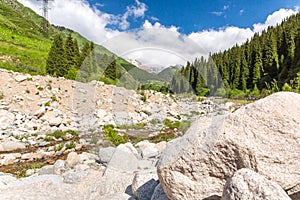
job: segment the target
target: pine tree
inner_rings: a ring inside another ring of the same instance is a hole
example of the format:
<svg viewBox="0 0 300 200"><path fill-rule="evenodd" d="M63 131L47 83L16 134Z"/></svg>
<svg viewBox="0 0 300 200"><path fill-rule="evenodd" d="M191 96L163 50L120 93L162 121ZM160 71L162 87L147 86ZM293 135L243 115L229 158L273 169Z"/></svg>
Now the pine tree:
<svg viewBox="0 0 300 200"><path fill-rule="evenodd" d="M66 37L65 48L66 68L66 71L68 71L72 68L77 68L78 64L78 53L76 47L75 42L74 42L71 34L68 34L67 39ZM67 75L66 73L65 75Z"/></svg>
<svg viewBox="0 0 300 200"><path fill-rule="evenodd" d="M68 72L66 69L66 63L64 46L64 42L62 34L60 34L55 37L49 53L48 56L48 58L46 62L46 73L53 76L62 77Z"/></svg>
<svg viewBox="0 0 300 200"><path fill-rule="evenodd" d="M117 73L116 64L116 60L114 59L107 67L104 72L104 77L114 80L118 79L117 78Z"/></svg>

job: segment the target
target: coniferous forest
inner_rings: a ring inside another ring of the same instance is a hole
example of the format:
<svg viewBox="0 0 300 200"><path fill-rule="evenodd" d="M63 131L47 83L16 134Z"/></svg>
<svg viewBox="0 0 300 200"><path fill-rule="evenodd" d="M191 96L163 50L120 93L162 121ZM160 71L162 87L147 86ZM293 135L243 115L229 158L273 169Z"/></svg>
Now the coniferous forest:
<svg viewBox="0 0 300 200"><path fill-rule="evenodd" d="M54 38L53 43L49 52L46 64L46 70L47 74L57 77L64 77L72 80L89 81L93 79L100 79L101 77L108 78L112 80L117 80L116 63L116 59L113 55L109 56L106 54L99 54L94 51L95 47L94 43L90 42L86 42L80 50L76 39L72 38L72 34L68 34L65 39L61 33ZM98 77L95 77L95 73L99 75Z"/></svg>
<svg viewBox="0 0 300 200"><path fill-rule="evenodd" d="M197 59L192 63L189 63L183 68L173 77L171 85L172 89L175 93L193 92L199 95L217 95L227 95L231 97L240 96L246 96L250 95L258 97L268 95L268 93L276 92L281 90L290 91L295 91L299 92L300 86L300 16L299 13L285 20L279 25L275 27L270 27L261 33L256 33L252 39L239 46L237 45L225 51L210 55L208 59L203 58Z"/></svg>

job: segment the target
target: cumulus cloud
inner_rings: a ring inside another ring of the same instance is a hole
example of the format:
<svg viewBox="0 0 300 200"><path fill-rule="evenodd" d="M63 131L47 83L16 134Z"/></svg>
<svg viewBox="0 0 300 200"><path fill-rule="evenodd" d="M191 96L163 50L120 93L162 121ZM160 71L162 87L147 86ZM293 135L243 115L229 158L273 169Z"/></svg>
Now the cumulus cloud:
<svg viewBox="0 0 300 200"><path fill-rule="evenodd" d="M283 8L277 11L276 11L267 17L265 23L258 23L253 25L254 29L254 32L260 32L267 28L269 26L275 26L280 23L286 18L292 15L297 13L298 11L297 6L294 10L292 9L283 9Z"/></svg>
<svg viewBox="0 0 300 200"><path fill-rule="evenodd" d="M135 18L143 18L145 16L145 12L146 12L148 8L147 8L146 4L141 2L137 0L135 0L136 5L127 6L127 10L121 18L120 28L123 30L125 30L129 28L130 24L127 19L129 18L127 17L133 16Z"/></svg>
<svg viewBox="0 0 300 200"><path fill-rule="evenodd" d="M115 53L125 58L135 59L141 62L145 65L150 66L167 66L179 64L185 64L189 60L194 60L194 58L206 55L206 52L200 46L190 39L185 35L180 34L178 31L178 27L173 26L169 27L166 27L157 22L153 24L146 19L141 29L122 33L117 36L106 41L103 45Z"/></svg>
<svg viewBox="0 0 300 200"><path fill-rule="evenodd" d="M49 1L49 6L51 9L49 13L49 21L54 24L59 26L63 26L69 28L78 32L88 39L98 43L102 42L102 41L112 37L119 33L117 30L112 30L106 27L109 24L113 24L117 23L115 16L102 12L98 9L89 5L87 1L69 0L64 0L62 1ZM37 13L41 14L41 1L31 0L17 0L22 4L32 9Z"/></svg>
<svg viewBox="0 0 300 200"><path fill-rule="evenodd" d="M135 1L135 5L128 6L125 13L120 15L113 15L102 12L100 7L96 8L89 5L87 1L83 0L64 0L58 1L50 2L51 11L49 15L49 19L51 23L67 27L76 31L96 43L101 44L121 57L136 59L149 66L167 66L179 64L185 64L187 60L193 61L195 57L207 56L209 52L218 52L229 48L237 44L241 44L252 37L255 32L260 32L269 26L273 26L280 22L287 17L297 12L299 8L291 9L281 9L269 15L264 23L258 23L249 28L241 28L232 26L209 30L204 30L187 34L180 34L178 27L172 26L166 27L152 17L153 23L145 19L140 29L131 31L120 31L107 28L110 24L121 26L125 29L131 26L128 20L129 17L138 18L143 18L147 9L147 5L137 0ZM40 7L42 3L35 0L18 0L20 2L36 11L37 13L41 13ZM224 6L224 10L229 9Z"/></svg>
<svg viewBox="0 0 300 200"><path fill-rule="evenodd" d="M204 31L191 33L188 37L197 43L203 48L207 50L209 52L216 52L225 50L230 47L234 46L236 44L241 44L247 40L247 39L252 37L254 33L253 32L250 28L242 29L244 28L232 27L228 27L217 30L206 30Z"/></svg>
<svg viewBox="0 0 300 200"><path fill-rule="evenodd" d="M297 8L293 9L281 9L269 15L264 23L258 23L253 25L253 29L248 28L230 27L226 27L216 30L206 30L198 32L194 32L188 35L188 37L197 43L206 50L210 52L217 52L225 50L237 44L241 44L245 42L252 37L253 37L254 33L260 33L269 26L274 26L279 23L286 18L298 12Z"/></svg>

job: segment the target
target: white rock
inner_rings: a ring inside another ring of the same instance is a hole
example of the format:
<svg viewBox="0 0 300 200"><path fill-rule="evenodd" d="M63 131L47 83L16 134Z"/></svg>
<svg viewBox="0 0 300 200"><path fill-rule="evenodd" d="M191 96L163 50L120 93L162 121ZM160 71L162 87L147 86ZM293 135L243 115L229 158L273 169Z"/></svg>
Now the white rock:
<svg viewBox="0 0 300 200"><path fill-rule="evenodd" d="M269 180L255 172L249 169L244 168L235 172L231 178L227 180L223 193L222 200L237 200L235 199L244 200L292 200L286 193L278 184L274 182Z"/></svg>
<svg viewBox="0 0 300 200"><path fill-rule="evenodd" d="M231 176L235 171L241 168L249 168L254 170L268 179L278 183L283 189L288 191L293 190L290 194L291 195L300 191L294 190L300 182L300 164L299 160L300 156L300 94L285 92L280 92L267 97L247 105L232 113L224 117L220 115L213 116L213 118L204 117L192 126L182 138L176 139L171 142L164 151L158 166L158 173L160 181L169 198L173 200L182 199L201 199L216 195L221 196L223 188L226 178Z"/></svg>
<svg viewBox="0 0 300 200"><path fill-rule="evenodd" d="M28 79L28 78L32 78L31 77L30 75L22 75L20 74L16 76L15 79L17 82L22 82Z"/></svg>
<svg viewBox="0 0 300 200"><path fill-rule="evenodd" d="M66 166L69 167L74 167L78 162L79 164L80 159L77 153L76 152L72 152L68 154L66 161Z"/></svg>
<svg viewBox="0 0 300 200"><path fill-rule="evenodd" d="M46 112L46 108L44 106L42 107L35 112L34 115L35 116L39 118L43 116Z"/></svg>
<svg viewBox="0 0 300 200"><path fill-rule="evenodd" d="M54 118L49 121L49 125L52 126L59 126L62 122L62 118L60 117L56 117L58 118Z"/></svg>
<svg viewBox="0 0 300 200"><path fill-rule="evenodd" d="M25 149L26 147L23 143L16 141L2 141L4 142L0 142L0 152L5 152L12 151L20 149Z"/></svg>
<svg viewBox="0 0 300 200"><path fill-rule="evenodd" d="M6 110L0 110L0 129L4 130L8 128L8 127L12 125L15 119L15 115L13 113L9 112Z"/></svg>

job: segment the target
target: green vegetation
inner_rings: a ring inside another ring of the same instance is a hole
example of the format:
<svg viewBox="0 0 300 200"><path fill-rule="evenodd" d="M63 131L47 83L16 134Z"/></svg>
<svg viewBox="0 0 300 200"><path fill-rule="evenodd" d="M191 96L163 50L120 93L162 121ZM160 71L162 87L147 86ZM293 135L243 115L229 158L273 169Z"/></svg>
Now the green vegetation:
<svg viewBox="0 0 300 200"><path fill-rule="evenodd" d="M1 90L0 93L0 100L4 98L4 94Z"/></svg>
<svg viewBox="0 0 300 200"><path fill-rule="evenodd" d="M77 33L69 29L63 27L55 26L49 24L48 30L43 29L44 19L30 9L26 8L16 0L8 0L4 1L0 1L0 68L36 75L44 75L48 74L55 77L61 76L69 79L87 82L93 80L100 80L106 83L124 86L131 89L135 89L139 82L144 82L150 80L158 80L157 76L140 69L131 64L123 59L116 56L104 47L92 43Z"/></svg>
<svg viewBox="0 0 300 200"><path fill-rule="evenodd" d="M229 97L246 97L250 96L259 97L263 97L278 91L290 91L299 92L299 83L300 59L300 15L299 13L285 20L276 27L270 27L265 31L260 34L256 33L251 40L246 42L242 45L237 45L223 52L211 55L207 60L203 58L197 59L192 63L188 62L186 66L175 73L172 80L171 87L173 92L177 93L193 93L199 95L219 95Z"/></svg>
<svg viewBox="0 0 300 200"><path fill-rule="evenodd" d="M147 123L139 122L141 123L131 124L123 124L116 127L119 129L128 129L126 130L131 129L141 129L145 127L146 125L147 127Z"/></svg>
<svg viewBox="0 0 300 200"><path fill-rule="evenodd" d="M63 149L64 145L64 143L61 143L54 146L54 148L55 151L61 151L59 150Z"/></svg>
<svg viewBox="0 0 300 200"><path fill-rule="evenodd" d="M90 141L90 144L97 144L99 140L99 138L95 136L93 136Z"/></svg>
<svg viewBox="0 0 300 200"><path fill-rule="evenodd" d="M107 140L111 142L116 146L120 145L121 144L129 142L129 139L127 134L126 133L122 135L118 134L118 133L114 128L114 126L110 125L106 126L105 125L103 129L104 133L104 134Z"/></svg>
<svg viewBox="0 0 300 200"><path fill-rule="evenodd" d="M37 169L41 168L46 165L45 164L41 162L36 162L32 163L22 163L18 165L14 165L14 168L10 169L12 170L7 172L7 173L11 173L15 174L17 178L22 178L26 177L26 171L30 169Z"/></svg>
<svg viewBox="0 0 300 200"><path fill-rule="evenodd" d="M76 145L74 142L75 141L72 141L65 144L66 149L74 149Z"/></svg>
<svg viewBox="0 0 300 200"><path fill-rule="evenodd" d="M168 119L165 119L164 121L164 125L169 128L173 129L177 128L177 130L180 126L180 121L172 121Z"/></svg>
<svg viewBox="0 0 300 200"><path fill-rule="evenodd" d="M74 138L78 138L78 132L73 130L68 130L64 131L60 130L57 130L51 133L46 133L46 138L48 138L51 142L51 137L53 137L57 139L61 139L65 140L67 135L68 134L72 135Z"/></svg>

